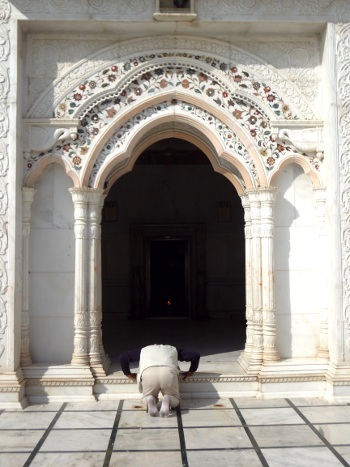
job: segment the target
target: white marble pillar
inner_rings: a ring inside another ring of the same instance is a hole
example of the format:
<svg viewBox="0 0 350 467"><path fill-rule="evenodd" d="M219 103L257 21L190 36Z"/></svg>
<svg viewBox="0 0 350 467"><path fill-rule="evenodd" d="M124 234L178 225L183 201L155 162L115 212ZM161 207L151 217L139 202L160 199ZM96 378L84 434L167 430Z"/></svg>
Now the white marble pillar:
<svg viewBox="0 0 350 467"><path fill-rule="evenodd" d="M317 251L319 252L318 257L318 266L317 295L319 300L320 312L320 340L318 354L318 358L329 358L328 329L328 305L327 282L326 278L328 277L326 268L329 263L328 261L325 229L326 229L326 187L319 187L314 189L316 201L316 211L318 227Z"/></svg>
<svg viewBox="0 0 350 467"><path fill-rule="evenodd" d="M88 346L88 309L87 296L88 274L88 256L87 252L88 238L88 208L87 210L89 188L71 188L69 190L72 196L74 207L74 218L75 222L74 226L75 238L75 274L74 327L74 348L71 363L81 365L89 365Z"/></svg>
<svg viewBox="0 0 350 467"><path fill-rule="evenodd" d="M248 194L241 197L244 210L245 226L245 264L246 310L246 340L244 352L245 356L245 360L249 359L251 354L253 343L253 335L254 331L253 324L253 310L252 303L253 299L252 286L252 244L251 221L251 212Z"/></svg>
<svg viewBox="0 0 350 467"><path fill-rule="evenodd" d="M30 352L29 329L29 239L31 223L31 208L36 190L34 188L24 187L22 189L23 214L22 223L23 240L22 259L22 301L21 324L21 349L20 362L21 366L28 366L32 364L32 361Z"/></svg>
<svg viewBox="0 0 350 467"><path fill-rule="evenodd" d="M251 272L252 304L253 326L253 332L252 347L248 372L251 373L255 373L259 371L263 361L263 324L262 301L261 251L261 227L260 223L261 217L261 212L260 193L258 189L247 191L250 203L251 217Z"/></svg>
<svg viewBox="0 0 350 467"><path fill-rule="evenodd" d="M263 332L263 357L264 363L280 360L276 346L276 330L275 307L274 268L274 208L277 189L273 187L260 189L261 215L261 247L262 291Z"/></svg>
<svg viewBox="0 0 350 467"><path fill-rule="evenodd" d="M89 247L90 251L89 262L89 297L88 299L90 323L89 336L89 354L90 366L94 375L99 376L105 376L109 366L110 362L104 351L102 339L102 332L101 328L102 316L102 295L101 290L102 286L101 277L102 272L101 267L101 212L105 195L102 189L91 189L88 195L89 229Z"/></svg>

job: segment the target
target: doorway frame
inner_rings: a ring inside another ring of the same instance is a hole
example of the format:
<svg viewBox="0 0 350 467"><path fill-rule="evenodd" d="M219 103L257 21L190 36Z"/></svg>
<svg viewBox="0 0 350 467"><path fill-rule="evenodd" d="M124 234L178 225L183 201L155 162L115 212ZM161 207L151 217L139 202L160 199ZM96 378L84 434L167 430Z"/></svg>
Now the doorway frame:
<svg viewBox="0 0 350 467"><path fill-rule="evenodd" d="M206 301L206 231L205 224L135 224L131 226L130 237L130 260L131 274L130 318L135 319L144 319L148 318L149 274L149 245L151 240L164 239L186 239L188 243L188 317L193 319L196 318L203 318L207 316Z"/></svg>
<svg viewBox="0 0 350 467"><path fill-rule="evenodd" d="M180 316L183 318L189 316L190 290L189 286L190 280L190 263L189 259L190 251L190 238L182 236L159 236L155 237L146 237L146 264L147 268L146 275L146 289L147 295L146 295L147 317L155 317L152 313L151 305L152 293L152 244L158 242L168 243L175 242L184 242L185 248L183 259L184 260L183 267L183 274L185 293L185 314Z"/></svg>

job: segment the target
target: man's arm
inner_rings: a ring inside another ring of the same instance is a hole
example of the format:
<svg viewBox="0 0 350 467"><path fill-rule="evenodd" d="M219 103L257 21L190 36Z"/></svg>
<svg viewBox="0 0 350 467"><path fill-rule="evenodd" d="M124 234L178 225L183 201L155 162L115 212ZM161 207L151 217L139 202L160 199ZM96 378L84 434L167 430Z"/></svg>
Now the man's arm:
<svg viewBox="0 0 350 467"><path fill-rule="evenodd" d="M132 379L136 379L136 374L130 372L130 363L137 362L139 361L140 357L141 349L136 349L134 350L129 350L123 353L119 356L119 359L121 364L121 368L123 372L128 378Z"/></svg>
<svg viewBox="0 0 350 467"><path fill-rule="evenodd" d="M191 362L189 370L182 376L185 378L188 376L192 376L193 373L197 370L199 365L200 355L198 352L191 351L184 349L178 349L178 360L181 361Z"/></svg>

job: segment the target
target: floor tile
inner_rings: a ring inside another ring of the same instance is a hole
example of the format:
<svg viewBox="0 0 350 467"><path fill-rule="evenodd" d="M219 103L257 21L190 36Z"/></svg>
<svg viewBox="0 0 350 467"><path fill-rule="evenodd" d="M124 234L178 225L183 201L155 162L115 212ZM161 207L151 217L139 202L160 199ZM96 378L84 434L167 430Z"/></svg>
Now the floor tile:
<svg viewBox="0 0 350 467"><path fill-rule="evenodd" d="M178 430L176 429L170 429L166 428L162 429L157 428L153 429L147 428L139 428L137 429L118 429L116 439L114 445L114 450L137 450L141 451L154 450L161 450L180 449L180 444Z"/></svg>
<svg viewBox="0 0 350 467"><path fill-rule="evenodd" d="M238 408L266 408L291 407L285 399L264 399L244 398L234 398L234 400Z"/></svg>
<svg viewBox="0 0 350 467"><path fill-rule="evenodd" d="M192 410L187 413L182 413L182 422L184 427L199 426L199 427L218 426L226 425L231 426L242 426L238 416L233 408L230 409L216 409L196 410Z"/></svg>
<svg viewBox="0 0 350 467"><path fill-rule="evenodd" d="M37 444L45 432L44 430L25 430L12 430L6 431L0 430L0 451L26 451L30 453L34 448Z"/></svg>
<svg viewBox="0 0 350 467"><path fill-rule="evenodd" d="M252 445L243 427L218 427L214 428L210 427L211 428L184 428L185 441L187 449L194 449L221 448L242 448L247 447L251 449Z"/></svg>
<svg viewBox="0 0 350 467"><path fill-rule="evenodd" d="M65 452L78 452L85 451L89 452L98 451L105 451L108 445L111 433L110 429L102 430L104 429L90 430L57 430L53 429L50 433L40 450L41 452L56 451Z"/></svg>
<svg viewBox="0 0 350 467"><path fill-rule="evenodd" d="M181 409L184 410L188 409L192 410L197 409L211 409L216 407L219 408L232 408L232 405L229 399L223 399L217 398L219 399L182 399L180 403Z"/></svg>
<svg viewBox="0 0 350 467"><path fill-rule="evenodd" d="M168 427L177 427L177 418L175 410L166 418L158 417L152 417L145 411L123 411L120 420L119 424L119 428L145 428L150 427L155 428L157 427L162 429Z"/></svg>
<svg viewBox="0 0 350 467"><path fill-rule="evenodd" d="M0 415L0 429L24 429L22 428L31 429L46 429L50 424L54 418L56 414L55 412L40 412L34 414L30 412L5 412Z"/></svg>
<svg viewBox="0 0 350 467"><path fill-rule="evenodd" d="M261 467L261 463L254 449L239 449L235 450L216 450L194 451L187 451L187 457L189 466L211 467L215 466L220 467L228 466L243 467Z"/></svg>
<svg viewBox="0 0 350 467"><path fill-rule="evenodd" d="M150 466L155 467L162 467L166 466L171 467L182 467L181 451L169 452L165 451L163 452L113 452L110 463L110 467L146 467Z"/></svg>
<svg viewBox="0 0 350 467"><path fill-rule="evenodd" d="M85 402L68 402L65 411L105 411L103 410L110 411L116 411L118 408L119 400L115 400L111 401L107 401Z"/></svg>
<svg viewBox="0 0 350 467"><path fill-rule="evenodd" d="M302 426L288 426L280 425L278 426L268 426L250 427L251 432L260 448L265 447L299 446L310 446L325 445L322 441L312 430L311 428L306 425Z"/></svg>
<svg viewBox="0 0 350 467"><path fill-rule="evenodd" d="M28 458L30 454L26 453L0 453L0 467L22 467Z"/></svg>
<svg viewBox="0 0 350 467"><path fill-rule="evenodd" d="M300 407L299 409L302 414L312 423L329 423L350 422L350 406L323 406L319 407Z"/></svg>
<svg viewBox="0 0 350 467"><path fill-rule="evenodd" d="M82 428L86 429L91 428L111 428L113 427L116 415L116 412L108 411L103 411L99 412L94 411L90 412L63 412L56 423L54 427L56 429L66 429L75 428L79 429Z"/></svg>
<svg viewBox="0 0 350 467"><path fill-rule="evenodd" d="M49 402L51 403L43 404L32 404L24 408L23 411L28 412L47 412L45 411L52 412L56 412L61 409L62 405L63 405L62 402Z"/></svg>
<svg viewBox="0 0 350 467"><path fill-rule="evenodd" d="M291 408L286 407L286 408L281 407L279 408L272 408L250 409L241 409L241 413L245 420L248 425L258 425L291 424L303 424L304 422L296 412Z"/></svg>
<svg viewBox="0 0 350 467"><path fill-rule="evenodd" d="M315 424L315 428L318 430L321 435L325 437L330 444L350 444L350 424Z"/></svg>
<svg viewBox="0 0 350 467"><path fill-rule="evenodd" d="M291 402L298 407L307 406L338 406L336 405L344 406L345 404L341 402L327 401L324 400L320 398L290 398Z"/></svg>
<svg viewBox="0 0 350 467"><path fill-rule="evenodd" d="M136 410L145 411L146 409L146 408L142 402L141 399L131 399L129 400L124 400L123 405L123 411L132 410Z"/></svg>
<svg viewBox="0 0 350 467"><path fill-rule="evenodd" d="M342 465L340 461L334 456L328 448L324 447L314 447L312 448L298 448L276 449L263 449L262 452L270 467L325 467L338 467Z"/></svg>
<svg viewBox="0 0 350 467"><path fill-rule="evenodd" d="M349 444L346 446L336 446L335 448L337 452L341 455L348 464L350 464L350 446Z"/></svg>
<svg viewBox="0 0 350 467"><path fill-rule="evenodd" d="M31 462L31 467L45 467L43 466L51 467L58 466L81 467L93 467L102 466L104 461L105 456L105 452L97 453L86 452L70 453L43 453L39 452L35 457L32 463Z"/></svg>

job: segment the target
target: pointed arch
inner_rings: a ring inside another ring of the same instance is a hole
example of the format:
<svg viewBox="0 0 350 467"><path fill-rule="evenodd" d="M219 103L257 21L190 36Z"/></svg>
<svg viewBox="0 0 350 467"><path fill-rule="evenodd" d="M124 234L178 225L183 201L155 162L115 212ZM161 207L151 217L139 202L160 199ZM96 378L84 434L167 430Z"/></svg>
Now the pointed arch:
<svg viewBox="0 0 350 467"><path fill-rule="evenodd" d="M144 150L154 143L167 138L176 138L185 140L197 146L206 156L209 160L214 171L226 177L232 184L240 197L243 194L247 186L245 183L246 181L250 187L251 181L246 168L239 164L241 171L238 176L229 171L220 165L212 150L197 136L189 134L177 129L154 133L147 138L142 139L130 153L131 154L129 158L120 155L121 159L127 161L124 165L119 165L112 161L99 173L99 177L96 181L96 187L104 187L107 193L116 181L121 177L132 170L137 160ZM240 177L241 173L246 177L243 181Z"/></svg>
<svg viewBox="0 0 350 467"><path fill-rule="evenodd" d="M234 141L238 142L239 150L246 153L246 159L252 159L256 174L251 177L261 181L254 184L266 184L266 173L262 163L262 159L257 144L237 122L231 119L228 115L209 105L204 103L196 96L192 96L182 93L176 94L177 99L173 99L173 94L169 94L152 97L147 100L147 107L141 103L137 107L125 110L119 119L115 120L102 131L100 136L91 146L88 163L83 169L82 176L82 185L88 184L88 177L101 154L108 145L116 144L111 142L115 134L119 131L120 141L127 134L135 136L139 127L146 124L146 132L148 120L154 118L162 111L165 119L175 121L179 119L196 128L205 135L209 133L211 137L211 143L218 157L224 152L228 153L235 153ZM235 160L235 156L231 155L231 163ZM130 144L129 140L126 144Z"/></svg>
<svg viewBox="0 0 350 467"><path fill-rule="evenodd" d="M295 154L294 156L287 159L281 162L269 181L269 186L274 186L276 183L276 179L281 172L286 166L294 163L300 166L303 170L306 175L308 175L311 180L312 184L314 188L318 188L323 186L322 179L320 174L312 165L307 158L307 157L300 154Z"/></svg>
<svg viewBox="0 0 350 467"><path fill-rule="evenodd" d="M283 161L297 157L294 147L276 143L270 121L283 119L293 121L313 117L313 111L291 83L287 82L276 70L264 63L255 66L259 60L250 53L221 42L190 37L176 37L176 41L169 41L170 37L152 38L134 40L111 46L95 53L74 67L55 83L56 97L54 107L50 107L57 119L79 117L81 121L77 141L65 142L41 155L42 159L54 155L66 160L71 168L69 173L75 173L80 186L95 185L96 165L100 168L101 154L111 142L116 131L122 131L125 144L131 148L129 137L137 134L138 118L145 124L144 113L166 102L181 102L189 107L179 110L174 107L172 117L170 109L167 118L188 120L190 126L197 127L193 114L193 105L197 112L208 117L205 130L201 124L198 128L203 134L209 133L214 143L216 156L225 173L235 175L235 171L240 165L235 156L237 149L245 152L249 161L249 178L243 177L248 188L253 185L247 180L254 180L253 186L269 186L276 169ZM120 163L128 164L129 149L120 148L114 152ZM30 114L44 112L45 93L31 109ZM222 145L223 133L229 132L235 147L230 146L226 140ZM30 161L30 174L39 159L35 155ZM209 118L217 118L217 126L213 132ZM314 169L310 166L310 172L317 181L317 174L313 175ZM96 68L96 59L103 64ZM127 135L125 127L130 130Z"/></svg>
<svg viewBox="0 0 350 467"><path fill-rule="evenodd" d="M35 184L40 177L47 166L51 164L56 163L64 168L65 172L68 176L73 181L74 187L80 187L80 181L76 173L72 169L69 163L63 158L59 156L52 155L52 156L41 158L37 164L33 171L29 172L29 174L25 177L23 187L34 188Z"/></svg>

